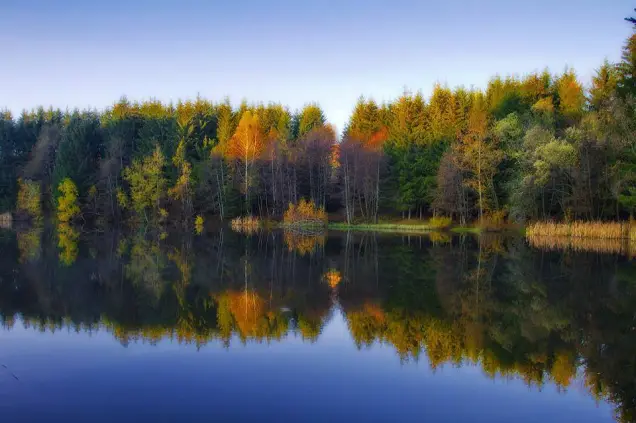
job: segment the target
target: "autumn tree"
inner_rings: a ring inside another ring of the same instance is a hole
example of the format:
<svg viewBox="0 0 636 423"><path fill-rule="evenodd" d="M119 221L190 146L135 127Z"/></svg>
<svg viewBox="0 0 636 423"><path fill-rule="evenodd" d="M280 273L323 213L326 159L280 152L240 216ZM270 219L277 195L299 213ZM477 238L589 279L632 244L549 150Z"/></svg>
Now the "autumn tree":
<svg viewBox="0 0 636 423"><path fill-rule="evenodd" d="M567 120L567 124L571 125L578 122L582 115L585 104L584 90L577 78L576 74L571 70L567 70L555 81L558 98L558 104L560 115Z"/></svg>
<svg viewBox="0 0 636 423"><path fill-rule="evenodd" d="M476 96L470 113L468 130L456 146L458 166L468 173L465 182L468 186L476 191L478 199L479 220L482 221L484 210L490 208L491 200L494 207L499 208L495 191L494 193L493 179L497 171L497 167L503 158L503 153L497 147L493 139L489 138L488 119L484 99L480 94Z"/></svg>
<svg viewBox="0 0 636 423"><path fill-rule="evenodd" d="M226 153L228 158L237 160L242 163L243 172L245 203L245 209L248 214L251 210L249 202L250 172L251 167L264 151L265 147L265 138L260 123L259 116L250 111L246 111L241 118L235 133L229 141Z"/></svg>
<svg viewBox="0 0 636 423"><path fill-rule="evenodd" d="M70 178L65 178L60 184L58 188L60 194L57 199L57 216L59 221L68 223L80 214L80 210L78 202L78 191L76 186Z"/></svg>

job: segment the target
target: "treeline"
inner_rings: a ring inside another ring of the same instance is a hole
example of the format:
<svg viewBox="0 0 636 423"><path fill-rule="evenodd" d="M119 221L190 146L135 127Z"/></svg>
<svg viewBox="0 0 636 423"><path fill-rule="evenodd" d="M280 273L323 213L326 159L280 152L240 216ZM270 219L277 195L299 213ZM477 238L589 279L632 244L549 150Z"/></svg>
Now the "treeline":
<svg viewBox="0 0 636 423"><path fill-rule="evenodd" d="M169 105L154 100L135 104L123 99L103 112L46 110L42 108L13 117L8 112L0 114L0 211L15 211L17 217L63 216L62 221L81 219L103 222L130 220L141 222L192 222L195 216L217 215L222 219L243 215L280 218L290 204L306 199L347 221L376 221L380 215L405 216L443 214L463 223L477 219L525 221L543 219L626 219L636 210L636 32L625 43L621 62L601 64L587 90L571 69L556 76L546 71L520 77L494 77L483 90L435 86L430 98L408 93L385 105L361 97L339 139L319 106L313 103L294 113L280 104L231 106L230 102L214 103L201 99Z"/></svg>

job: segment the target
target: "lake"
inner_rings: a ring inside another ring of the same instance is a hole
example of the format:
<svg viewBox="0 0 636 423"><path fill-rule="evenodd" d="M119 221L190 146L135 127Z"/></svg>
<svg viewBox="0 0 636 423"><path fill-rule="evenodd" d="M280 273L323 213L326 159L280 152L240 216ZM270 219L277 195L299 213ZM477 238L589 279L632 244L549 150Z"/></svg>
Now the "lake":
<svg viewBox="0 0 636 423"><path fill-rule="evenodd" d="M45 227L0 232L0 412L5 422L246 422L463 422L596 422L633 421L636 407L636 266L625 255L536 248L519 237L429 235L419 236L335 232L323 237L271 231L242 236L226 228L200 235L164 234L88 233Z"/></svg>

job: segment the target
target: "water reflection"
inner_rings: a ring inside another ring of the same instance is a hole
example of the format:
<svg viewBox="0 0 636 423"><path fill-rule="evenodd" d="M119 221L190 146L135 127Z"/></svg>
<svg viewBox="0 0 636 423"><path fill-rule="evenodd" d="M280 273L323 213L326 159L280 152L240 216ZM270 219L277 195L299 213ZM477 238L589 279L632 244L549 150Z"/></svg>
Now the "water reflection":
<svg viewBox="0 0 636 423"><path fill-rule="evenodd" d="M216 339L228 346L233 342L277 342L294 335L315 343L334 313L342 313L351 337L360 349L379 343L391 346L400 360L415 361L425 355L430 366L475 364L492 378L518 378L537 388L551 383L565 390L580 380L595 398L614 403L619 421L633 421L636 407L635 366L636 269L624 256L587 253L543 251L529 247L523 239L493 237L469 238L438 238L342 234L318 237L261 231L249 238L225 229L206 237L120 233L82 234L61 228L44 228L1 233L0 280L0 312L5 329L11 328L19 318L29 327L50 332L69 328L79 331L106 330L124 345L134 342L156 343L164 338L200 347Z"/></svg>

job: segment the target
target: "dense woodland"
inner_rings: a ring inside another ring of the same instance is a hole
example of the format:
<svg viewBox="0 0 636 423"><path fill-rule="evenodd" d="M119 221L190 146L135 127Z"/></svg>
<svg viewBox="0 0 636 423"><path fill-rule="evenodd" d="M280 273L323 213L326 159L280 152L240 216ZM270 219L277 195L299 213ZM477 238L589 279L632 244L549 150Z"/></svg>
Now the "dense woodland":
<svg viewBox="0 0 636 423"><path fill-rule="evenodd" d="M602 63L588 85L581 82L572 68L556 75L546 71L521 76L493 77L484 90L435 86L429 98L408 92L388 104L378 104L372 99L360 98L342 134L337 134L317 104L310 104L295 113L282 105L213 103L203 99L168 105L157 101L131 102L123 98L105 111L65 111L40 108L14 117L8 111L0 114L0 212L12 211L16 218L38 219L54 215L62 221L80 221L101 224L122 222L155 223L192 223L195 216L229 218L246 214L279 219L290 204L303 199L312 200L332 216L348 222L377 221L380 216L404 217L446 215L461 223L482 219L516 221L555 219L613 220L630 218L636 209L636 32L625 42L620 63Z"/></svg>

